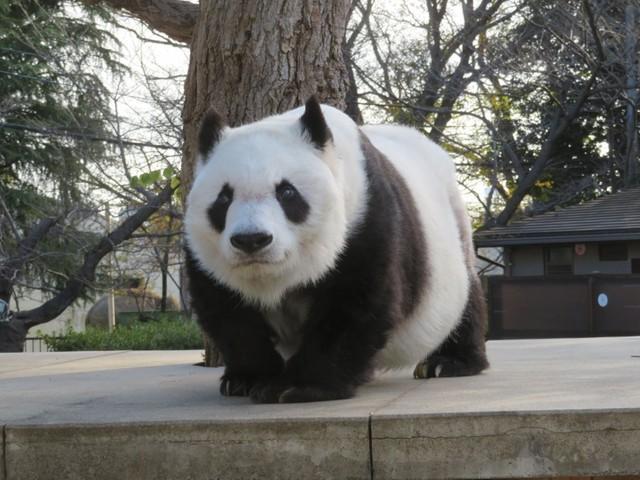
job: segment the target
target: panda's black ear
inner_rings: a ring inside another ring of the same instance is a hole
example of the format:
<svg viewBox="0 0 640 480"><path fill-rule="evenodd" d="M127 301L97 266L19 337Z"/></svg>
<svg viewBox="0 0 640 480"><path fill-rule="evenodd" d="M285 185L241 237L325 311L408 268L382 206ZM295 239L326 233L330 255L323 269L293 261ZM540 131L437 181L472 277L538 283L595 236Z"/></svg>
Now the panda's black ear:
<svg viewBox="0 0 640 480"><path fill-rule="evenodd" d="M332 135L323 115L320 104L315 96L311 96L307 101L305 105L305 111L300 120L303 128L303 132L307 134L312 142L317 148L322 150L332 138Z"/></svg>
<svg viewBox="0 0 640 480"><path fill-rule="evenodd" d="M205 161L208 154L212 151L214 147L220 140L222 131L225 126L225 123L221 116L213 109L209 109L203 118L201 122L200 130L198 140L198 150L203 161Z"/></svg>

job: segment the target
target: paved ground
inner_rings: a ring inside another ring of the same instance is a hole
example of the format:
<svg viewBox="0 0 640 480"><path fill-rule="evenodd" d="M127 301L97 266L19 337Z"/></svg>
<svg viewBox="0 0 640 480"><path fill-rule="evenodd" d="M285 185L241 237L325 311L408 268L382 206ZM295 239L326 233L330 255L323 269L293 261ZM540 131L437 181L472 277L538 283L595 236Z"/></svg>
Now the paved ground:
<svg viewBox="0 0 640 480"><path fill-rule="evenodd" d="M352 400L293 405L254 405L245 399L220 397L216 386L221 370L193 366L201 360L201 352L112 352L0 354L0 424L4 425L0 480L66 478L72 479L257 478L505 478L539 476L640 474L640 337L619 338L504 341L488 343L492 369L477 377L420 381L412 379L410 372L383 373Z"/></svg>

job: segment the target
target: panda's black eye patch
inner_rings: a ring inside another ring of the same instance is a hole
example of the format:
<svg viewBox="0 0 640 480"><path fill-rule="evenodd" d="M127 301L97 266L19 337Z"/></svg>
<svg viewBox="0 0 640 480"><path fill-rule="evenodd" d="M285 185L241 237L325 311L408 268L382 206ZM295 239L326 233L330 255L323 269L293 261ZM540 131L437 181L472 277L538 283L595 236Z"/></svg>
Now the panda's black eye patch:
<svg viewBox="0 0 640 480"><path fill-rule="evenodd" d="M276 193L279 201L291 201L295 199L298 194L297 190L293 186L287 182L282 182L276 189Z"/></svg>
<svg viewBox="0 0 640 480"><path fill-rule="evenodd" d="M233 199L233 189L227 184L225 184L219 193L213 204L208 208L207 213L210 222L214 229L220 233L225 229L226 217L227 211Z"/></svg>
<svg viewBox="0 0 640 480"><path fill-rule="evenodd" d="M227 205L231 203L232 197L232 192L227 191L223 190L223 192L222 190L215 201L221 205Z"/></svg>
<svg viewBox="0 0 640 480"><path fill-rule="evenodd" d="M282 208L288 220L294 223L301 223L305 221L308 215L310 207L306 201L294 186L288 180L282 180L276 187L276 197Z"/></svg>

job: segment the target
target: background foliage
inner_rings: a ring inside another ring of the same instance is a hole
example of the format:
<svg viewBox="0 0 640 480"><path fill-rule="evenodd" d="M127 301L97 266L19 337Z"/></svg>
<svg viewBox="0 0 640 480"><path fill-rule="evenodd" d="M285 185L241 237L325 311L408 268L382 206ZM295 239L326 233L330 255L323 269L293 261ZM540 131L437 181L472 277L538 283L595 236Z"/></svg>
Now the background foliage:
<svg viewBox="0 0 640 480"><path fill-rule="evenodd" d="M181 316L167 313L160 320L143 322L135 322L128 326L119 326L110 332L108 330L89 327L83 332L68 331L62 336L45 335L44 338L47 345L52 351L90 351L113 350L172 350L203 349L203 343L202 334L199 327L196 323Z"/></svg>
<svg viewBox="0 0 640 480"><path fill-rule="evenodd" d="M48 291L59 290L65 280L78 269L82 257L77 254L97 239L89 225L98 207L98 199L91 195L86 180L89 171L97 164L110 161L107 152L110 144L95 140L107 136L107 127L113 119L110 107L111 98L105 82L125 73L126 69L118 62L117 40L98 23L114 21L106 10L96 7L80 9L73 3L54 0L5 0L0 3L0 157L0 197L2 201L2 215L0 219L0 255L11 257L18 244L41 218L56 217L64 219L38 244L39 254L29 259L21 273L21 282Z"/></svg>

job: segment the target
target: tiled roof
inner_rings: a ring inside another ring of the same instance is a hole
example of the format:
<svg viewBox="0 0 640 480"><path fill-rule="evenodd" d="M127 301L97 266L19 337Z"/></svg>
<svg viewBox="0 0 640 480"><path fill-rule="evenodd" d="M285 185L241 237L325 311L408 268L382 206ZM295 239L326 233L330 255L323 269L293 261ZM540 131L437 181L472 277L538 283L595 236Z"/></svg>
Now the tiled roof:
<svg viewBox="0 0 640 480"><path fill-rule="evenodd" d="M533 217L517 220L506 226L496 227L478 232L473 236L477 247L515 245L572 242L630 240L640 240L640 187L635 187L614 194L610 194L582 204L561 209Z"/></svg>

